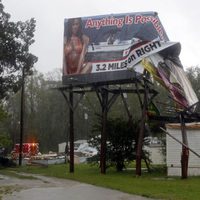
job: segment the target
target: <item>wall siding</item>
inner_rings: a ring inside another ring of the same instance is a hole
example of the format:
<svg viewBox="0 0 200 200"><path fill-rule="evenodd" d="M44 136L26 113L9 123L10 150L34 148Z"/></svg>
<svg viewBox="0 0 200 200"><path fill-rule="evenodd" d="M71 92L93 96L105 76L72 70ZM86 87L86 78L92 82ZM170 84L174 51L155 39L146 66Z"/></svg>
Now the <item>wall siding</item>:
<svg viewBox="0 0 200 200"><path fill-rule="evenodd" d="M167 134L166 141L166 147L167 153L166 160L167 162L168 176L181 176L181 161L182 145L177 142L169 136ZM200 128L198 129L193 129L191 128L186 130L188 141L188 143L189 147L197 153L200 154ZM200 175L200 158L195 155L191 152L189 152L188 174L188 176L193 176ZM176 129L171 128L167 127L167 132L168 132L180 141L182 141L182 137L181 130L176 128Z"/></svg>

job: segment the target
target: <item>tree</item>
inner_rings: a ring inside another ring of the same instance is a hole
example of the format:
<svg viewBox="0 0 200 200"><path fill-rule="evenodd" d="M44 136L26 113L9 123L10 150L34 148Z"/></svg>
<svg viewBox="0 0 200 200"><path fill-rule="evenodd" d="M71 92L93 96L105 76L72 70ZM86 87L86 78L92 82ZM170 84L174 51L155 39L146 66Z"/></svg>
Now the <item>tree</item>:
<svg viewBox="0 0 200 200"><path fill-rule="evenodd" d="M58 90L51 89L60 86L60 81L54 80L53 75L50 77L44 77L44 75L34 70L32 75L26 78L25 87L25 105L24 114L25 118L24 129L24 142L40 142L40 152L57 151L58 143L64 142L67 140L68 112L68 107L62 95ZM19 135L20 107L18 106L20 103L20 91L8 99L5 106L9 115L9 117L5 124L10 135L14 144L19 142Z"/></svg>
<svg viewBox="0 0 200 200"><path fill-rule="evenodd" d="M195 93L196 93L198 99L200 99L200 67L198 66L194 66L196 67L192 67L188 68L186 72L189 80L191 82L192 88L193 88ZM196 108L195 111L196 112L198 112L199 114L200 110L200 106L198 103Z"/></svg>
<svg viewBox="0 0 200 200"><path fill-rule="evenodd" d="M32 68L34 64L37 60L37 57L30 53L29 50L30 45L34 43L34 38L35 25L36 21L33 18L24 22L19 21L17 22L10 22L10 14L4 12L4 7L0 0L0 58L0 100L7 96L11 92L17 92L21 85L22 71L23 67L26 75L30 74Z"/></svg>
<svg viewBox="0 0 200 200"><path fill-rule="evenodd" d="M192 86L198 98L200 98L200 67L196 66L197 67L192 67L188 68L186 72L189 80L190 80Z"/></svg>
<svg viewBox="0 0 200 200"><path fill-rule="evenodd" d="M0 149L2 147L10 150L11 148L12 143L11 139L8 134L4 133L0 133Z"/></svg>
<svg viewBox="0 0 200 200"><path fill-rule="evenodd" d="M108 119L106 127L107 127L107 137L106 158L106 162L107 167L111 166L115 166L117 171L122 171L125 166L125 164L133 160L135 160L136 145L137 137L138 137L139 123L135 121L136 122L133 122L127 121L121 118L115 118L113 119ZM100 154L100 147L101 139L100 135L101 129L101 123L99 123L94 125L93 135L91 137L89 141L89 145L96 147L98 151L98 155L95 157L91 158L91 162L95 161L95 162L99 160ZM143 158L146 159L148 153L143 150Z"/></svg>
<svg viewBox="0 0 200 200"><path fill-rule="evenodd" d="M0 106L0 122L6 118L7 116L7 114L4 110L1 104Z"/></svg>
<svg viewBox="0 0 200 200"><path fill-rule="evenodd" d="M8 117L8 115L6 111L5 111L1 105L0 106L0 149L2 148L6 148L7 151L9 149L10 150L12 144L11 139L9 135L9 133L8 135L5 129L4 124L4 123Z"/></svg>

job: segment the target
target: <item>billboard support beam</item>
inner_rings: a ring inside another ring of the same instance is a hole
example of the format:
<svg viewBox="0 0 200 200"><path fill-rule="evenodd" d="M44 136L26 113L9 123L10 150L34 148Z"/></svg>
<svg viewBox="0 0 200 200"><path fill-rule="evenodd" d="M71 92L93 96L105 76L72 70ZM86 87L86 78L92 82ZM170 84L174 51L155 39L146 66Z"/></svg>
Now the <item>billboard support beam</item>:
<svg viewBox="0 0 200 200"><path fill-rule="evenodd" d="M142 113L140 127L138 138L137 144L136 157L136 174L137 176L141 176L141 167L142 153L142 149L144 136L145 128L146 115L148 102L147 101L147 97L148 89L146 81L144 79L144 96L142 108Z"/></svg>
<svg viewBox="0 0 200 200"><path fill-rule="evenodd" d="M107 115L109 110L113 104L116 100L119 95L119 93L114 93L110 99L109 98L109 91L107 86L105 87L96 88L96 93L100 103L102 110L102 124L101 141L100 159L101 174L106 174L106 150L107 132L107 126L106 128L107 122Z"/></svg>
<svg viewBox="0 0 200 200"><path fill-rule="evenodd" d="M102 98L102 125L101 142L101 160L100 158L101 164L101 173L104 174L106 173L106 147L107 135L106 128L107 120L108 104L108 91L104 90L101 92Z"/></svg>
<svg viewBox="0 0 200 200"><path fill-rule="evenodd" d="M72 87L69 92L69 96L70 106L69 114L70 130L70 138L69 136L70 142L70 173L73 173L74 171L74 116L73 101L73 94Z"/></svg>
<svg viewBox="0 0 200 200"><path fill-rule="evenodd" d="M63 90L60 90L64 97L69 107L69 125L70 123L69 131L70 135L69 133L70 149L70 161L69 172L72 173L74 172L74 114L76 107L77 109L78 104L82 99L84 95L84 92L82 92L80 98L75 105L74 107L74 100L73 95L74 97L73 87L70 87L69 90L69 100L68 98L64 92Z"/></svg>
<svg viewBox="0 0 200 200"><path fill-rule="evenodd" d="M153 94L154 97L157 93L156 91L152 89L147 86L147 83L144 79L145 83L145 84L140 85L144 88L139 88L136 84L136 82L142 83L138 80L134 81L135 82L130 81L130 83L135 83L135 85L136 89L130 89L118 87L117 89L113 88L109 88L109 85L105 85L97 86L93 85L90 89L81 87L80 89L76 88L71 85L71 86L57 88L62 94L64 97L69 107L70 111L70 152L72 152L70 156L70 172L74 172L74 162L73 158L74 152L73 146L74 138L74 119L73 117L75 110L78 106L78 104L83 97L86 92L93 92L95 91L101 106L102 112L102 123L101 142L100 163L101 169L101 173L104 174L106 173L106 145L107 135L106 131L107 117L108 112L112 106L115 102L118 96L121 96L124 106L129 118L129 120L132 124L132 116L128 108L128 105L124 96L123 93L137 93L139 97L141 93L144 94L144 102L141 106L141 109L143 109L142 121L140 129L141 129L141 133L140 136L142 136L142 141L140 146L142 151L143 137L144 133L142 133L142 131L144 132L145 121L147 105L147 88L149 94ZM76 104L74 105L73 99L73 95L74 93L81 94L80 98ZM140 160L138 160L137 164L140 164L137 168L141 171L141 152L140 151L139 158ZM69 98L66 94L65 91L69 93ZM142 100L140 96L139 99L140 98L142 104Z"/></svg>
<svg viewBox="0 0 200 200"><path fill-rule="evenodd" d="M184 145L182 145L182 149L181 162L181 167L182 179L186 179L188 176L188 164L189 156L188 141L187 137L186 130L185 122L183 113L182 113L178 116L180 117L181 129L182 137L182 141Z"/></svg>

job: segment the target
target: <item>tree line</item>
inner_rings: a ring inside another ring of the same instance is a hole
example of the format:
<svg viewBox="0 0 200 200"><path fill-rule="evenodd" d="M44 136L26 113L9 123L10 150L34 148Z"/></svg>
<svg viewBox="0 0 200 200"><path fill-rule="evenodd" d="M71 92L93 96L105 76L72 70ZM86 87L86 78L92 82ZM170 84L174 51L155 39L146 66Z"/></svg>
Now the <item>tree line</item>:
<svg viewBox="0 0 200 200"><path fill-rule="evenodd" d="M25 120L24 127L24 141L29 142L39 142L41 150L46 152L50 150L57 151L58 143L69 141L69 106L59 90L54 89L62 85L60 79L56 75L60 73L61 78L61 69L57 69L50 74L45 75L35 70L32 75L26 77L25 86L25 103L24 116ZM101 107L95 92L86 93L75 111L75 139L88 139L91 134L92 129L98 119L99 114L101 114ZM1 104L1 120L1 131L7 133L11 139L13 144L19 142L20 128L20 98L21 92L20 90L8 98ZM122 99L119 97L111 108L108 114L108 118L120 118L128 120L128 116L124 107ZM140 117L140 108L137 95L135 94L128 94L126 99L130 112L137 121ZM200 71L199 67L192 67L187 69L187 74L199 99L200 96L199 84L200 78ZM166 102L167 98L166 92L161 88L157 88L160 93L157 98L161 102ZM78 94L75 97L75 103L80 98ZM161 108L158 110L162 110L164 106L160 104Z"/></svg>
<svg viewBox="0 0 200 200"><path fill-rule="evenodd" d="M57 69L50 75L44 75L35 70L31 76L26 77L25 86L25 101L24 116L25 120L24 125L24 142L40 142L40 148L43 152L52 151L57 151L58 143L69 141L69 107L65 99L57 88L62 84L60 80L58 80L56 76L52 76L52 74L58 74L59 70L61 75L61 70ZM95 92L91 92L85 94L76 109L74 118L75 122L75 139L88 139L91 134L92 128L95 124L101 111L101 107ZM4 109L8 115L6 119L3 123L7 133L8 133L12 140L13 144L19 142L20 128L20 100L21 90L9 97L4 105ZM120 117L124 119L128 119L127 113L122 104L122 99L119 97L109 112L109 117ZM129 109L132 110L137 100L136 96L131 95L128 99ZM74 97L75 102L79 101L80 95L76 94ZM139 110L136 109L135 115L139 116Z"/></svg>

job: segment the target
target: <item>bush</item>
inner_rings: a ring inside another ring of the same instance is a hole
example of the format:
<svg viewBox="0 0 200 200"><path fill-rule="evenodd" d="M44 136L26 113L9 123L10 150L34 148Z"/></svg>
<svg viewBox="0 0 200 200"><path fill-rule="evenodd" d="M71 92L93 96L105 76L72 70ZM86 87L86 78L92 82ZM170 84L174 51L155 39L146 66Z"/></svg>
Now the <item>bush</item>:
<svg viewBox="0 0 200 200"><path fill-rule="evenodd" d="M136 156L136 143L138 136L139 124L137 121L133 122L128 122L120 118L117 118L113 119L108 119L106 127L107 133L106 159L106 167L115 166L117 171L121 171L125 168L125 164L130 162L131 161L135 160ZM98 123L94 128L93 134L88 141L90 145L96 147L98 151L98 155L88 160L90 162L95 163L93 162L98 162L100 157L100 151L101 137L100 133L101 131L101 127ZM146 157L147 153L143 151L143 157Z"/></svg>

